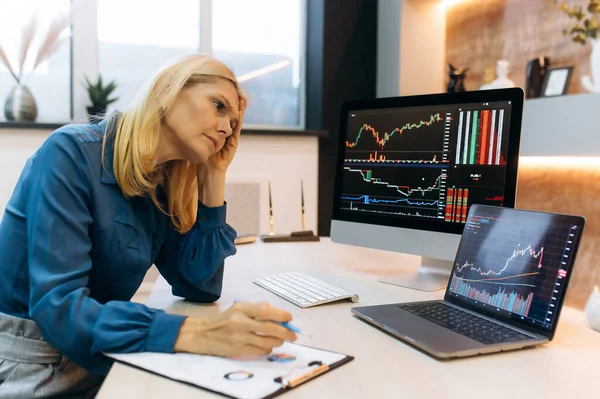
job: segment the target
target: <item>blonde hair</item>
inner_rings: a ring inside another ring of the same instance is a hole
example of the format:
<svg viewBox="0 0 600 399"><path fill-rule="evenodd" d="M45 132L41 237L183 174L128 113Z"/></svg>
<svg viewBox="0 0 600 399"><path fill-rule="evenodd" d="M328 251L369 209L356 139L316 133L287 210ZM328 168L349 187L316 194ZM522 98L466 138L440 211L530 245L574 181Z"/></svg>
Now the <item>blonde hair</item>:
<svg viewBox="0 0 600 399"><path fill-rule="evenodd" d="M182 89L201 83L209 83L219 79L226 79L234 85L239 95L243 96L234 74L226 65L210 56L199 54L192 54L176 60L165 67L139 91L135 99L126 110L118 116L115 133L113 169L116 179L125 197L141 196L147 194L161 211L169 215L177 231L184 233L191 229L195 222L198 205L198 185L196 171L196 165L184 160L173 160L155 167L155 155L157 151L161 129L165 114ZM168 211L165 211L157 196L158 185L163 185L166 191ZM110 120L105 133L110 132ZM106 144L104 139L103 152Z"/></svg>

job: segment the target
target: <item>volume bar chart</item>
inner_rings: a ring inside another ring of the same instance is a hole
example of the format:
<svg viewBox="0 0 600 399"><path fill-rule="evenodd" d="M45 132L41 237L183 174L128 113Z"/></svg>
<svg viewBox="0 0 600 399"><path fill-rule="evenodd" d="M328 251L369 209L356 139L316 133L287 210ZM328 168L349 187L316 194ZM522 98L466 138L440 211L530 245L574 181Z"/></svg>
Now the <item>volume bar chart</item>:
<svg viewBox="0 0 600 399"><path fill-rule="evenodd" d="M383 154L378 151L373 152L375 153L369 153L369 160L357 159L346 159L345 162L373 162L398 163L439 163L439 160L437 154L435 154L429 159L422 159L416 160L410 159L406 160L394 159L388 160L386 155Z"/></svg>
<svg viewBox="0 0 600 399"><path fill-rule="evenodd" d="M447 189L445 220L448 222L465 223L467 215L468 203L469 189L452 187Z"/></svg>
<svg viewBox="0 0 600 399"><path fill-rule="evenodd" d="M493 294L484 289L478 290L468 282L460 278L454 274L451 283L451 291L455 293L475 300L526 317L528 316L533 300L533 293L529 292L526 298L514 291L509 292L503 287L498 288L497 292Z"/></svg>
<svg viewBox="0 0 600 399"><path fill-rule="evenodd" d="M458 132L456 150L455 163L459 165L506 165L506 161L502 153L502 144L504 124L504 109L498 110L468 111L460 111L458 118Z"/></svg>

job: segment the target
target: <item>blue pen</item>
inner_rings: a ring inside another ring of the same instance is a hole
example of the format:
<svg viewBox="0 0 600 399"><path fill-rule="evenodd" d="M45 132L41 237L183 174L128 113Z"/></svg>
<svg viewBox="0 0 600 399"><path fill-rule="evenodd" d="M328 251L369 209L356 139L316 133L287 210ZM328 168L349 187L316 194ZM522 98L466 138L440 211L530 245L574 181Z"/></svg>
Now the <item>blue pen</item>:
<svg viewBox="0 0 600 399"><path fill-rule="evenodd" d="M273 321L275 323L293 332L298 334L302 334L301 330L298 328L294 326L289 323L285 322L286 323L281 322L277 322Z"/></svg>
<svg viewBox="0 0 600 399"><path fill-rule="evenodd" d="M311 335L303 333L299 328L294 326L289 323L285 323L273 321L271 321L297 334L299 334L311 338Z"/></svg>

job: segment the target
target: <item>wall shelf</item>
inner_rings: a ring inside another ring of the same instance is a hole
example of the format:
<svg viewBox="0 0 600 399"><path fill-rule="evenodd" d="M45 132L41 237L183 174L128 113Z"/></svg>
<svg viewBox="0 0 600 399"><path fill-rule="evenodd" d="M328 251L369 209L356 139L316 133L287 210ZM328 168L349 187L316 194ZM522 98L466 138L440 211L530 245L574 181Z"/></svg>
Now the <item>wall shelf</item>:
<svg viewBox="0 0 600 399"><path fill-rule="evenodd" d="M600 94L580 94L555 97L549 97L526 100L524 105L520 156L577 156L600 157L600 125L598 117L600 113Z"/></svg>

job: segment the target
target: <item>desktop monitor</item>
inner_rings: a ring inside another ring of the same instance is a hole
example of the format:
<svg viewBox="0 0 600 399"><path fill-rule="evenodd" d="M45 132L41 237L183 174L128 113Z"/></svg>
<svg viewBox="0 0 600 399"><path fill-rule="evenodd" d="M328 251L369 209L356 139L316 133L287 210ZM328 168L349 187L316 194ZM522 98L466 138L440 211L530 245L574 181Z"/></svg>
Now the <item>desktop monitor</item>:
<svg viewBox="0 0 600 399"><path fill-rule="evenodd" d="M334 242L422 256L420 265L415 273L405 273L380 279L381 282L427 291L435 291L446 287L470 206L476 203L514 208L516 192L518 160L524 92L518 88L414 96L345 102L342 106L331 231L331 238Z"/></svg>

